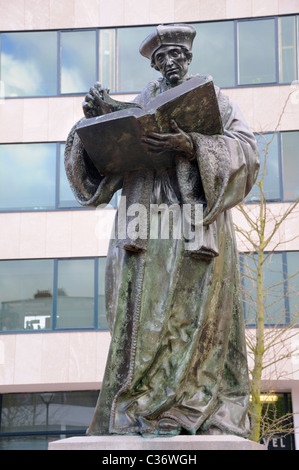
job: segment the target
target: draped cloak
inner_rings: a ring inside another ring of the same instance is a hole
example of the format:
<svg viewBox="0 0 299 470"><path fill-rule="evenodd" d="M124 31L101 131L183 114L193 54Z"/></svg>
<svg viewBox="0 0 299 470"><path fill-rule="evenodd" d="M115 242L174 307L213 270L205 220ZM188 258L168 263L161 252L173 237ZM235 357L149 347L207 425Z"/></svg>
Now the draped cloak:
<svg viewBox="0 0 299 470"><path fill-rule="evenodd" d="M248 409L249 387L238 256L230 209L241 201L248 194L256 179L259 167L259 158L256 141L237 106L215 86L225 134L209 136L190 133L196 153L191 161L182 156L177 156L175 169L158 170L138 170L119 175L102 176L91 163L76 133L77 122L68 136L65 154L66 173L75 196L82 205L96 207L100 204L108 203L115 192L122 188L122 193L127 199L127 204L141 203L148 207L150 203L185 204L204 203L203 233L206 244L201 252L187 250L184 236L165 239L127 240L111 238L106 265L106 303L107 317L111 332L111 342L102 387L92 422L88 431L90 435L142 433L156 434L159 421L169 417L181 430L192 434L208 432L211 426L219 428L222 432L248 437L249 433ZM165 78L151 81L135 100L142 106L168 88Z"/></svg>

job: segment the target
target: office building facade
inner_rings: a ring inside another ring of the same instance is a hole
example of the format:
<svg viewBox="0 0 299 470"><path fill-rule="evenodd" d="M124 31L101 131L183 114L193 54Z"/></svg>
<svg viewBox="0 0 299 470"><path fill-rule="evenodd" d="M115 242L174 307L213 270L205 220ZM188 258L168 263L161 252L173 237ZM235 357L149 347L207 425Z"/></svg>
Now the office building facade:
<svg viewBox="0 0 299 470"><path fill-rule="evenodd" d="M104 280L106 254L119 196L115 194L108 207L93 209L80 207L70 190L64 171L63 158L66 138L74 123L82 117L82 100L96 80L109 89L112 96L121 101L131 101L142 88L158 74L138 52L140 42L160 23L191 23L197 30L190 73L211 74L216 84L239 105L248 123L257 135L262 134L270 144L264 193L273 213L278 215L299 196L299 0L159 0L113 0L109 2L102 0L39 0L0 0L0 222L0 448L47 448L48 440L84 433L91 418L104 372L110 338L105 315ZM279 324L282 328L294 320L299 309L297 272L299 268L298 214L294 212L283 224L268 250L273 251L266 276L268 284L278 288L269 297L271 316L264 325L269 329ZM299 395L299 336L294 328L286 343L289 353L287 359L264 376L265 391L273 390L281 410L294 412L293 421L298 427ZM299 433L285 438L277 435L271 442L271 448L299 448ZM244 312L249 335L255 331L249 304L244 299ZM259 196L255 188L248 197L248 207L258 210ZM241 261L247 257L248 247L243 237L237 237ZM244 219L234 210L235 222L244 226ZM260 145L263 158L263 139Z"/></svg>

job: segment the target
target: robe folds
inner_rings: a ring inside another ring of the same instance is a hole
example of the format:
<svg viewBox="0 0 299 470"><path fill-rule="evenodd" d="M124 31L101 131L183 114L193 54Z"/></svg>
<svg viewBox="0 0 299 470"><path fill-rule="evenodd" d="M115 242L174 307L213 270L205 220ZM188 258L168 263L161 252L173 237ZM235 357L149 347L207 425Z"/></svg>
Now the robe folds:
<svg viewBox="0 0 299 470"><path fill-rule="evenodd" d="M196 155L190 160L177 155L175 168L160 170L136 170L126 174L102 176L91 163L76 133L76 124L72 129L67 140L65 156L66 173L75 196L82 205L96 207L100 204L108 203L115 192L121 188L127 204L142 203L147 209L151 203L162 204L203 205L203 245L199 248L187 249L185 236L175 237L172 232L167 239L145 238L132 240L111 238L106 265L106 303L107 317L111 332L111 342L102 386L92 422L87 433L91 435L116 434L132 434L154 435L159 433L159 423L170 420L178 433L203 434L216 427L220 432L249 437L248 407L249 397L249 385L238 255L230 209L243 200L252 188L259 170L259 158L256 141L236 104L215 87L225 134L209 136L191 133ZM142 106L167 89L166 80L162 79L151 81L135 100Z"/></svg>

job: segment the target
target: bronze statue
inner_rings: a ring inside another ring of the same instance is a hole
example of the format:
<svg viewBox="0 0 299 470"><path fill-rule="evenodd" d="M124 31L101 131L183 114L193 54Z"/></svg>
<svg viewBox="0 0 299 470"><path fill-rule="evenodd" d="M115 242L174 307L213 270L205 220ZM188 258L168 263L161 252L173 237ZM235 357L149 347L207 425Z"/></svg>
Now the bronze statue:
<svg viewBox="0 0 299 470"><path fill-rule="evenodd" d="M89 435L120 434L162 435L191 434L232 434L244 437L249 435L248 405L249 397L249 386L239 270L239 262L230 210L248 194L256 179L259 167L259 158L256 142L238 107L215 86L224 133L217 135L204 135L197 132L186 133L173 121L170 132L154 132L142 138L147 149L156 158L165 151L172 152L175 163L173 167L157 169L138 169L122 173L100 174L88 156L75 130L87 119L131 106L113 101L100 85L96 84L90 91L83 105L85 117L72 128L67 141L65 156L66 172L75 195L82 205L96 207L100 204L108 203L115 192L121 188L128 205L136 203L148 208L149 204L203 207L203 242L201 247L186 249L185 236L175 237L171 229L169 238L161 239L146 237L140 241L116 238L111 239L107 260L106 277L106 300L107 316L111 332L111 344L101 391L93 419L88 431ZM188 67L192 58L192 44L196 31L189 25L161 25L141 44L140 51L162 75L160 79L150 82L131 105L143 107L160 94L189 80ZM124 154L122 159L130 159L130 154Z"/></svg>

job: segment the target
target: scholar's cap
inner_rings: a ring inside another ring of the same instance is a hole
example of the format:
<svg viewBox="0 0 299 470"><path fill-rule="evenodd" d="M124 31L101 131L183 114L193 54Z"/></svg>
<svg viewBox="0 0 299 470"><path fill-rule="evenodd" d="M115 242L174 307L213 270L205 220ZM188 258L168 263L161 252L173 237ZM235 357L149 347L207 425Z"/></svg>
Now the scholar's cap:
<svg viewBox="0 0 299 470"><path fill-rule="evenodd" d="M191 51L194 38L196 34L196 30L190 25L184 24L179 24L175 25L161 25L157 26L156 31L150 35L144 40L140 46L139 51L145 58L151 59L152 55L162 46L171 45L177 45L185 47L190 51Z"/></svg>

